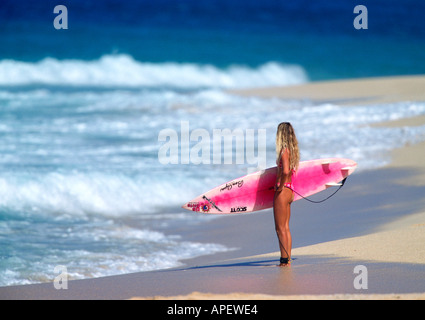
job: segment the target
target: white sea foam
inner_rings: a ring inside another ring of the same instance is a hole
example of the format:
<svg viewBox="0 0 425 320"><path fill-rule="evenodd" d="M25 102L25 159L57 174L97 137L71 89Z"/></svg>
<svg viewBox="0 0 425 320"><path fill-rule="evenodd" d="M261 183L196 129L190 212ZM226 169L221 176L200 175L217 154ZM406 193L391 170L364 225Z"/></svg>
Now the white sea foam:
<svg viewBox="0 0 425 320"><path fill-rule="evenodd" d="M295 65L284 65L274 62L270 62L256 68L234 65L224 69L218 68L212 65L204 65L189 63L156 63L140 62L128 55L123 54L119 55L106 55L97 60L90 61L76 60L58 60L54 58L46 58L38 62L27 62L11 60L0 60L0 86L41 84L65 86L69 85L74 86L152 87L194 88L205 87L228 88L254 87L280 85L298 84L307 81L307 77L302 67Z"/></svg>
<svg viewBox="0 0 425 320"><path fill-rule="evenodd" d="M12 237L21 244L15 245L13 249L5 248L0 249L2 254L2 271L0 279L0 286L17 285L53 281L57 275L54 268L58 265L65 265L66 269L68 280L96 277L169 268L181 265L181 260L207 254L211 254L229 250L221 245L183 241L179 236L167 236L160 232L141 229L136 229L126 225L118 226L112 221L100 221L84 222L76 220L68 220L61 223L33 221L28 231L17 236L11 234L20 228L26 228L24 221L15 221L10 227L10 232L5 231L4 236ZM49 237L53 242L46 241ZM48 234L47 238L42 234Z"/></svg>
<svg viewBox="0 0 425 320"><path fill-rule="evenodd" d="M5 211L24 212L46 216L87 218L93 216L100 216L108 218L137 215L140 219L144 219L144 213L149 217L151 213L166 214L178 208L180 203L190 194L189 189L193 192L200 187L202 180L185 182L186 178L182 173L173 174L173 180L169 181L169 175L161 174L154 176L145 173L134 177L116 173L87 172L51 173L44 174L30 173L14 173L10 172L3 174L0 178L0 194L1 198L0 209ZM188 188L184 190L177 187L183 183L187 184Z"/></svg>

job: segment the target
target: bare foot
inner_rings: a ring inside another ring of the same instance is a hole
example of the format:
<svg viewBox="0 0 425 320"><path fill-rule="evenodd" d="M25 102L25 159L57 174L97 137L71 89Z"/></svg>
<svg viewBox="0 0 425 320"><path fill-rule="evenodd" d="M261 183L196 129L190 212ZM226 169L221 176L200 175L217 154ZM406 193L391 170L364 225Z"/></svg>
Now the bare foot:
<svg viewBox="0 0 425 320"><path fill-rule="evenodd" d="M281 267L290 267L291 264L289 263L282 263L277 266Z"/></svg>
<svg viewBox="0 0 425 320"><path fill-rule="evenodd" d="M280 258L280 264L277 266L282 267L286 267L290 266L291 262L291 259L289 258Z"/></svg>

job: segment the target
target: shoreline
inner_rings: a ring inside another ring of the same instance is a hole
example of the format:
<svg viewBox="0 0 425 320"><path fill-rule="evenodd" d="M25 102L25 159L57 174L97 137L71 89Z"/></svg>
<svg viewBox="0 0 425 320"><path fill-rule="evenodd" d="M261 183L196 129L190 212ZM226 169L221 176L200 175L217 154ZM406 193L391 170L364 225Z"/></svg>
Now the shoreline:
<svg viewBox="0 0 425 320"><path fill-rule="evenodd" d="M342 106L361 105L370 105L384 103L391 103L405 101L425 101L425 93L423 89L425 86L425 75L418 75L416 76L405 76L383 77L352 79L348 79L325 81L320 81L297 85L281 87L274 87L232 90L229 90L230 93L243 96L255 96L265 98L277 98L291 100L311 100L314 104L331 103L335 103Z"/></svg>
<svg viewBox="0 0 425 320"><path fill-rule="evenodd" d="M235 250L181 261L185 264L176 268L89 279L69 281L68 290L55 290L52 283L4 287L0 287L0 299L218 299L222 300L239 299L336 299L425 299L425 249L423 245L425 238L425 163L419 160L425 156L425 140L415 145L403 146L393 151L391 163L383 168L353 174L337 197L319 206L299 201L294 203L291 224L294 262L290 268L277 268L278 252L271 210L251 214L221 217L196 226L183 226L172 232L182 235L184 239L223 244ZM418 76L323 82L291 87L247 90L242 94L257 95L282 98L300 97L314 101L331 101L349 106L360 102L375 103L394 102L398 99L425 101L425 77ZM357 265L366 265L369 276L369 289L364 291L353 288L353 268ZM412 118L377 124L376 126L410 126L425 125L425 115Z"/></svg>

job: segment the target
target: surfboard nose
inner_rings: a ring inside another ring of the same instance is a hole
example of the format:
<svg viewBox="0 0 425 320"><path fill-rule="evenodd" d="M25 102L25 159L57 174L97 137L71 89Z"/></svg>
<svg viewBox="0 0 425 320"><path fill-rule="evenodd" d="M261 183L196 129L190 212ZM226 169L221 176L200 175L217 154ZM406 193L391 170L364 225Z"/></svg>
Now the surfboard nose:
<svg viewBox="0 0 425 320"><path fill-rule="evenodd" d="M182 208L190 211L194 211L193 208L194 208L194 204L198 202L194 200L196 199L194 199L188 202L183 205L182 204Z"/></svg>

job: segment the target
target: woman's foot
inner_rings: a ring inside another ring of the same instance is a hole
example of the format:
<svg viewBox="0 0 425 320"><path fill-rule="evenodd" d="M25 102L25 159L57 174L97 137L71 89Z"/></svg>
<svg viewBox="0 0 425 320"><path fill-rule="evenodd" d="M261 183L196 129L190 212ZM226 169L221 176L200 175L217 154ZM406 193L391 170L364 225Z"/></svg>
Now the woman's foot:
<svg viewBox="0 0 425 320"><path fill-rule="evenodd" d="M282 267L290 266L291 262L291 259L289 258L282 258L281 256L280 261L280 262L279 266Z"/></svg>

